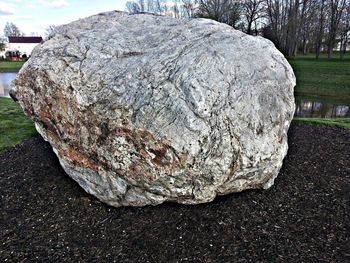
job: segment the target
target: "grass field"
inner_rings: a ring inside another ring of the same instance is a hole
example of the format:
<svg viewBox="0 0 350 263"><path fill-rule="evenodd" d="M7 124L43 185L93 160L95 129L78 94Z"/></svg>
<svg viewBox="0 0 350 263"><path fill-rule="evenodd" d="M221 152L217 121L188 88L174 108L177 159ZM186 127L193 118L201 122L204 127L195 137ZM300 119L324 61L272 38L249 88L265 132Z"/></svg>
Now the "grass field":
<svg viewBox="0 0 350 263"><path fill-rule="evenodd" d="M335 127L346 129L350 129L350 118L338 118L334 119L314 118L300 118L298 117L293 119L293 122L298 123L308 124L315 125L319 125Z"/></svg>
<svg viewBox="0 0 350 263"><path fill-rule="evenodd" d="M20 106L11 99L7 98L0 98L0 152L6 149L14 146L24 140L37 135L33 122L29 118L25 116Z"/></svg>
<svg viewBox="0 0 350 263"><path fill-rule="evenodd" d="M18 72L25 62L23 61L10 62L8 61L0 61L0 72Z"/></svg>
<svg viewBox="0 0 350 263"><path fill-rule="evenodd" d="M297 85L295 89L297 95L306 95L311 96L313 95L329 97L337 97L345 99L350 99L350 54L348 53L343 61L340 61L336 54L336 57L329 61L323 53L317 61L314 55L299 56L294 59L289 59L289 62L293 68L297 79Z"/></svg>

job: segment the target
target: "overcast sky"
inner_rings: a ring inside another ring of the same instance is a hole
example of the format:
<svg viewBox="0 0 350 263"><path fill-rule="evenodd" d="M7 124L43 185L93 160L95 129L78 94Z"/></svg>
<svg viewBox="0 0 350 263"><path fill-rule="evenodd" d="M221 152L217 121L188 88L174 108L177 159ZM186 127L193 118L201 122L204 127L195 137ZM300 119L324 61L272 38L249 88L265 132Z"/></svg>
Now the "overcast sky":
<svg viewBox="0 0 350 263"><path fill-rule="evenodd" d="M118 10L124 11L127 0L5 0L0 2L0 35L3 35L3 29L6 23L7 22L11 22L17 25L21 31L25 33L28 37L32 32L43 36L47 27L51 25L56 25L65 24L78 19L105 11Z"/></svg>

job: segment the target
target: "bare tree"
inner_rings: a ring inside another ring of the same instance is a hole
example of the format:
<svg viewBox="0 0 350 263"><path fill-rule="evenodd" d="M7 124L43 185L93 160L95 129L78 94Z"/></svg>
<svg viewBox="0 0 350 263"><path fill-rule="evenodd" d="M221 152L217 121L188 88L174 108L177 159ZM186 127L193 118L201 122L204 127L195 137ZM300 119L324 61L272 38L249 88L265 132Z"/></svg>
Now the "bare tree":
<svg viewBox="0 0 350 263"><path fill-rule="evenodd" d="M48 26L45 30L44 36L47 38L48 37L51 35L55 34L57 31L58 30L56 26L52 25Z"/></svg>
<svg viewBox="0 0 350 263"><path fill-rule="evenodd" d="M179 11L178 10L172 10L171 7L174 9L174 6L177 5L176 2L172 2L164 0L139 0L137 1L128 1L126 4L126 9L129 13L133 14L140 13L144 13L144 12L157 14L161 15L165 15L171 11L173 11L179 13ZM173 12L170 13L173 14Z"/></svg>
<svg viewBox="0 0 350 263"><path fill-rule="evenodd" d="M289 11L290 5L288 0L265 0L266 8L266 13L268 21L268 24L264 31L264 36L270 39L276 46L280 51L286 55L290 55L286 46L288 35L288 25L287 25L289 17Z"/></svg>
<svg viewBox="0 0 350 263"><path fill-rule="evenodd" d="M319 0L317 1L320 7L318 11L318 18L319 16L318 25L316 39L316 48L315 46L316 52L316 59L318 59L320 55L322 46L322 43L324 35L324 27L326 16L326 0Z"/></svg>
<svg viewBox="0 0 350 263"><path fill-rule="evenodd" d="M6 46L6 38L2 37L0 37L0 51L4 51Z"/></svg>
<svg viewBox="0 0 350 263"><path fill-rule="evenodd" d="M329 6L330 4L329 13L330 11L329 18L330 16L328 27L328 36L327 51L328 59L331 59L333 55L333 49L336 43L336 40L337 32L341 17L345 7L346 1L347 0L330 0Z"/></svg>
<svg viewBox="0 0 350 263"><path fill-rule="evenodd" d="M346 54L346 49L348 44L350 40L350 0L348 0L344 9L340 22L339 30L340 42L340 59L343 60L344 56L345 52Z"/></svg>
<svg viewBox="0 0 350 263"><path fill-rule="evenodd" d="M293 14L294 16L292 20L293 20L293 30L295 30L291 32L295 34L295 36L293 39L293 46L290 46L293 57L296 56L299 47L302 46L302 40L303 32L307 30L308 20L308 13L311 12L310 8L311 4L311 0L304 0L300 1L295 1L294 6L294 10ZM304 36L305 38L305 33Z"/></svg>
<svg viewBox="0 0 350 263"><path fill-rule="evenodd" d="M196 16L196 14L198 7L198 0L182 0L182 3L180 8L181 12L181 16L183 17L187 17L191 18Z"/></svg>
<svg viewBox="0 0 350 263"><path fill-rule="evenodd" d="M317 33L318 27L317 29L318 13L318 0L309 0L304 3L304 7L303 18L300 22L299 29L300 30L299 35L300 33L299 42L299 50L304 54L308 53L310 49L311 48L315 48L315 44Z"/></svg>
<svg viewBox="0 0 350 263"><path fill-rule="evenodd" d="M164 0L149 0L147 1L153 2L152 9L148 10L148 12L150 12L155 13L160 15L164 15L169 14L167 15L172 15L170 8L171 6L171 2Z"/></svg>
<svg viewBox="0 0 350 263"><path fill-rule="evenodd" d="M144 1L140 0L142 1L135 2L137 1L130 1L126 2L126 9L129 13L133 14L140 13L144 12Z"/></svg>
<svg viewBox="0 0 350 263"><path fill-rule="evenodd" d="M24 35L20 30L14 23L8 22L7 22L5 26L3 32L4 30L4 34L6 37L15 36L22 36Z"/></svg>
<svg viewBox="0 0 350 263"><path fill-rule="evenodd" d="M197 16L200 17L207 18L215 20L219 22L225 23L235 28L237 23L240 19L242 6L240 2L235 0L198 0L198 11Z"/></svg>
<svg viewBox="0 0 350 263"><path fill-rule="evenodd" d="M245 18L247 25L246 33L248 34L252 34L252 27L255 21L263 16L264 9L263 0L247 0L242 2L242 9L243 15ZM255 34L257 34L257 31L255 26Z"/></svg>
<svg viewBox="0 0 350 263"><path fill-rule="evenodd" d="M181 15L180 7L177 2L174 2L172 6L171 5L171 9L170 11L173 15L176 18L180 18L182 14Z"/></svg>
<svg viewBox="0 0 350 263"><path fill-rule="evenodd" d="M309 30L311 26L307 24L313 22L309 15L310 9L316 6L312 4L312 0L265 0L266 8L266 13L268 20L267 37L271 39L280 50L283 53L288 57L295 57L299 47L302 46L302 41L304 40L306 46Z"/></svg>

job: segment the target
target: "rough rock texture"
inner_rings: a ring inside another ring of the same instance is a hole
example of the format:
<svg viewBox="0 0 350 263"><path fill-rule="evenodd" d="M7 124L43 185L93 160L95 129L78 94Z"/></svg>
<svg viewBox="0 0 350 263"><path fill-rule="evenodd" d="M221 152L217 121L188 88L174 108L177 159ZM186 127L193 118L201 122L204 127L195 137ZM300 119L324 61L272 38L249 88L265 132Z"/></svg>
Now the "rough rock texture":
<svg viewBox="0 0 350 263"><path fill-rule="evenodd" d="M133 15L117 12L109 12L87 18L62 26L42 44L35 49L31 58L20 71L11 91L12 98L18 99L26 114L32 118L44 139L50 142L65 171L87 191L112 206L157 204L167 201L191 204L211 201L216 196L251 188L267 188L271 186L278 173L287 150L287 133L294 111L293 89L295 82L293 71L281 53L266 39L246 35L226 25L205 19L183 20L145 14Z"/></svg>

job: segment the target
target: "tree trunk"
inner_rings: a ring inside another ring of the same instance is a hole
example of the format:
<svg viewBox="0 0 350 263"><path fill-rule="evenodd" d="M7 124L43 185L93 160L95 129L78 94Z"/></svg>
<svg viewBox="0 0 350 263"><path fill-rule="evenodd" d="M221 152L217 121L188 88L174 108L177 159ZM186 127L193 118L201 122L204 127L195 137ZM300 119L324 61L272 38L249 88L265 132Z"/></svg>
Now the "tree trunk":
<svg viewBox="0 0 350 263"><path fill-rule="evenodd" d="M346 1L344 0L332 0L331 3L331 17L329 26L329 30L328 51L328 59L331 59L333 55L333 49L336 41L336 37L341 17L343 12L346 5Z"/></svg>
<svg viewBox="0 0 350 263"><path fill-rule="evenodd" d="M303 40L302 49L303 55L306 55L307 51L307 40L305 36Z"/></svg>
<svg viewBox="0 0 350 263"><path fill-rule="evenodd" d="M344 41L343 43L344 40L343 35L340 41L340 47L339 52L340 56L340 60L343 60L344 54L343 53L343 49Z"/></svg>
<svg viewBox="0 0 350 263"><path fill-rule="evenodd" d="M343 60L344 59L344 55L346 52L347 45L348 41L348 36L346 32L346 35L342 38L341 42L340 53L340 60Z"/></svg>
<svg viewBox="0 0 350 263"><path fill-rule="evenodd" d="M249 20L248 22L247 33L248 35L252 35L251 34L252 20Z"/></svg>
<svg viewBox="0 0 350 263"><path fill-rule="evenodd" d="M325 0L322 0L321 5L320 14L319 25L319 29L317 37L316 48L316 59L318 59L320 55L322 45L322 41L324 30L324 16Z"/></svg>
<svg viewBox="0 0 350 263"><path fill-rule="evenodd" d="M334 45L333 34L330 33L328 44L327 57L328 59L332 59L333 55L333 49Z"/></svg>

